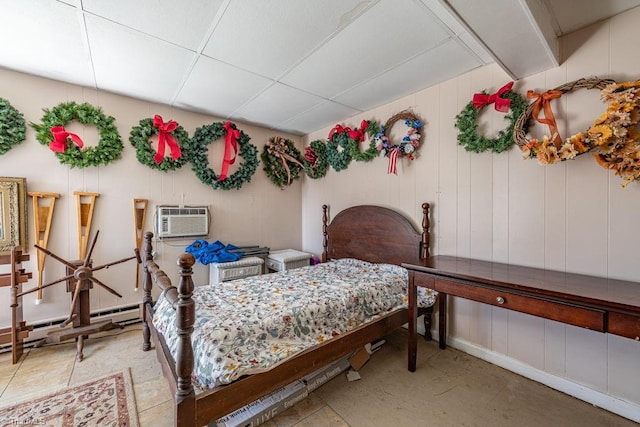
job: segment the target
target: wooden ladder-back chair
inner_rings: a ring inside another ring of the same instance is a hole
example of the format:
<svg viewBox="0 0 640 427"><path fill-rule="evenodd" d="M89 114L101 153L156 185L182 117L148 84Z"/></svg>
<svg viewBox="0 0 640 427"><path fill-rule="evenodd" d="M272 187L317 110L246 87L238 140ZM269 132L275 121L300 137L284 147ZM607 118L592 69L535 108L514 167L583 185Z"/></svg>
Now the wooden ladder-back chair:
<svg viewBox="0 0 640 427"><path fill-rule="evenodd" d="M0 329L0 345L12 343L12 363L17 364L23 353L23 343L33 329L32 325L27 326L23 318L23 310L21 300L18 296L22 291L22 284L26 282L33 277L31 272L26 272L22 267L21 263L29 260L29 254L23 254L20 246L15 246L9 255L0 255L0 265L10 265L10 272L0 274L0 287L10 287L11 315L11 327Z"/></svg>

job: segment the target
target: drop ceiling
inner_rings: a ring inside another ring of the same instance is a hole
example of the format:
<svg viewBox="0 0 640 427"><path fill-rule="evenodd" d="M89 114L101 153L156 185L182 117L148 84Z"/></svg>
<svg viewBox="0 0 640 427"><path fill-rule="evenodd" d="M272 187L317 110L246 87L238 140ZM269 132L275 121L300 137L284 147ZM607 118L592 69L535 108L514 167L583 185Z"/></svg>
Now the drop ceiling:
<svg viewBox="0 0 640 427"><path fill-rule="evenodd" d="M515 79L551 68L561 62L557 37L640 4L640 0L590 1L588 9L581 0L370 0L0 0L0 67L221 117L303 135L494 61Z"/></svg>

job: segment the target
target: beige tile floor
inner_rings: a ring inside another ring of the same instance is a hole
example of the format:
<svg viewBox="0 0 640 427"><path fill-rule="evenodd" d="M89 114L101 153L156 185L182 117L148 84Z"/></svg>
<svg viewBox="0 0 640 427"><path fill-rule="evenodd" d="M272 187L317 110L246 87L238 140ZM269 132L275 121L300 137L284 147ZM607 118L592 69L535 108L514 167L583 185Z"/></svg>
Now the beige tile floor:
<svg viewBox="0 0 640 427"><path fill-rule="evenodd" d="M360 371L362 380L348 382L344 374L338 376L292 408L263 425L268 427L339 426L523 426L638 426L635 423L453 349L439 350L436 343L419 341L418 371L411 373L406 370L406 330L399 330L386 338L386 343ZM31 349L16 366L11 364L9 353L0 354L0 406L27 399L129 367L132 375L140 427L172 426L172 400L154 352L142 352L140 324L87 339L84 351L85 361L75 362L75 346L73 342Z"/></svg>

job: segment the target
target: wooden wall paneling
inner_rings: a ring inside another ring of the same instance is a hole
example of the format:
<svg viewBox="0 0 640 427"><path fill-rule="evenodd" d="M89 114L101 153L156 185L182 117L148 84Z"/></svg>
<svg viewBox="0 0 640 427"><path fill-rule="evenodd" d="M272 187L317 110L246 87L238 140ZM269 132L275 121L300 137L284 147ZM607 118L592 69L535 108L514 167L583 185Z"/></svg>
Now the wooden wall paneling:
<svg viewBox="0 0 640 427"><path fill-rule="evenodd" d="M640 37L640 28L637 24L640 20L640 8L635 8L613 17L609 22L610 40L615 42L610 44L609 49L609 76L618 81L631 81L640 78L640 55L630 55L629 52L635 52L637 48L637 41Z"/></svg>
<svg viewBox="0 0 640 427"><path fill-rule="evenodd" d="M439 245L441 254L455 255L457 251L457 220L458 214L457 191L458 182L457 171L457 159L458 149L456 141L456 131L451 125L452 118L459 112L457 98L457 83L455 79L442 84L440 90L440 124L438 169L439 175L438 179L439 185L438 201L437 205L440 212L439 220L437 224Z"/></svg>
<svg viewBox="0 0 640 427"><path fill-rule="evenodd" d="M509 311L498 307L492 307L491 314L491 346L487 348L493 351L502 354L508 354L509 345L508 340L508 315Z"/></svg>
<svg viewBox="0 0 640 427"><path fill-rule="evenodd" d="M566 374L566 367L567 361L565 357L566 351L566 331L567 325L562 323L550 320L545 320L544 325L544 366L543 370L557 376L563 378Z"/></svg>
<svg viewBox="0 0 640 427"><path fill-rule="evenodd" d="M567 326L566 341L566 363L567 373L566 378L577 383L600 390L607 391L608 387L607 374L608 357L607 352L607 346L608 334L604 334L576 327Z"/></svg>
<svg viewBox="0 0 640 427"><path fill-rule="evenodd" d="M538 369L544 369L544 339L545 341L544 319L513 311L508 311L508 355L514 358Z"/></svg>
<svg viewBox="0 0 640 427"><path fill-rule="evenodd" d="M461 147L457 145L457 140L455 139L451 142L457 146L457 162L456 168L457 174L457 232L456 255L462 257L470 257L471 240L470 242L471 227L471 154L467 152ZM472 74L467 74L457 78L458 85L457 90L457 102L456 115L467 104L472 97ZM448 120L453 121L455 116Z"/></svg>
<svg viewBox="0 0 640 427"><path fill-rule="evenodd" d="M509 264L541 266L544 259L544 167L534 159L524 160L520 151L516 146L509 154L510 167L509 176L509 230L508 234ZM527 90L543 91L547 89L544 74L538 74L518 82L522 92L525 96ZM538 137L549 131L538 123L530 128L531 137Z"/></svg>
<svg viewBox="0 0 640 427"><path fill-rule="evenodd" d="M640 359L640 347L638 342L613 335L609 335L607 340L608 348L608 361L607 366L608 392L614 396L618 396L631 402L640 402L640 387L636 386L640 383L640 369L637 369L637 364Z"/></svg>
<svg viewBox="0 0 640 427"><path fill-rule="evenodd" d="M416 168L416 190L414 199L416 202L413 207L413 217L419 219L422 215L422 210L419 201L431 203L430 215L431 227L430 233L431 241L430 253L436 253L439 249L438 242L439 229L435 225L440 222L439 210L437 206L439 184L439 160L442 141L441 134L441 111L439 107L441 101L439 87L431 87L416 94L416 110L423 113L423 119L425 123L423 131L422 143L420 150L421 163L419 168Z"/></svg>

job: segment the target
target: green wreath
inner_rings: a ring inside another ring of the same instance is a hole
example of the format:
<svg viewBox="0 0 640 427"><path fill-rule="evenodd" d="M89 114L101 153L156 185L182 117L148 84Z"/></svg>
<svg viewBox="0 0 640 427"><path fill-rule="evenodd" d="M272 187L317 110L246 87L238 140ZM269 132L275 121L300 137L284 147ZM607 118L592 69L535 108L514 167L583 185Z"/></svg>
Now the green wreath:
<svg viewBox="0 0 640 427"><path fill-rule="evenodd" d="M190 139L188 133L183 127L172 122L167 122L176 124L176 128L168 133L176 140L181 152L180 156L174 160L172 157L163 157L160 163L156 162L155 157L157 153L148 139L154 135L158 135L160 131L153 121L161 127L165 123L159 124L157 117L162 122L161 116L155 116L154 119L148 118L142 119L139 124L131 129L129 140L136 150L136 157L140 163L147 166L164 172L181 168L184 164L188 162L190 157L189 151L190 145Z"/></svg>
<svg viewBox="0 0 640 427"><path fill-rule="evenodd" d="M250 137L240 130L237 141L239 146L239 154L244 160L237 171L220 181L218 176L209 166L207 145L221 138L226 136L227 132L225 128L225 123L221 122L216 122L209 125L202 126L196 130L191 141L191 159L192 168L197 177L205 184L215 189L229 190L241 188L245 182L249 182L256 171L259 162L257 156L257 149L254 145L250 143ZM230 123L231 129L237 130L235 124Z"/></svg>
<svg viewBox="0 0 640 427"><path fill-rule="evenodd" d="M26 126L24 116L4 98L0 98L0 155L4 154L14 146L19 144L25 140L26 130Z"/></svg>
<svg viewBox="0 0 640 427"><path fill-rule="evenodd" d="M327 143L327 160L329 165L338 172L347 168L352 160L351 147L351 141L347 133L341 133L333 136ZM337 148L342 148L341 151Z"/></svg>
<svg viewBox="0 0 640 427"><path fill-rule="evenodd" d="M322 140L313 140L305 149L305 153L303 157L303 162L305 175L312 179L318 179L326 176L329 166L327 158L327 144Z"/></svg>
<svg viewBox="0 0 640 427"><path fill-rule="evenodd" d="M115 119L110 116L105 116L101 109L87 103L77 104L73 102L59 104L51 110L43 109L44 113L41 124L29 123L37 131L36 138L43 145L47 145L51 147L55 139L51 128L58 127L63 127L74 120L86 125L90 124L95 125L99 133L100 138L98 146L81 148L73 144L67 144L63 151L55 153L61 163L80 168L91 166L105 165L120 158L124 147L116 126L114 125Z"/></svg>
<svg viewBox="0 0 640 427"><path fill-rule="evenodd" d="M496 153L500 153L508 149L514 144L513 132L517 119L524 111L528 104L522 96L515 92L511 91L501 94L502 98L510 100L509 112L505 115L504 119L509 122L508 126L504 129L500 130L495 138L488 138L478 134L478 130L477 119L484 106L479 108L475 106L473 101L469 102L464 108L456 117L455 127L459 129L457 138L459 145L463 146L467 151L479 153L490 150ZM488 95L485 91L481 94Z"/></svg>
<svg viewBox="0 0 640 427"><path fill-rule="evenodd" d="M292 182L300 177L300 173L303 169L303 160L300 152L291 140L279 137L271 137L268 143L264 145L261 157L263 165L263 169L271 182L283 189L292 184Z"/></svg>
<svg viewBox="0 0 640 427"><path fill-rule="evenodd" d="M366 121L366 120L361 123L361 127L355 130L356 133L361 132L363 136L366 132L370 139L369 147L364 151L360 151L359 146L359 140L351 139L352 142L351 147L351 156L354 160L362 162L367 162L371 161L378 156L378 150L376 146L375 136L380 130L378 123L373 120Z"/></svg>

